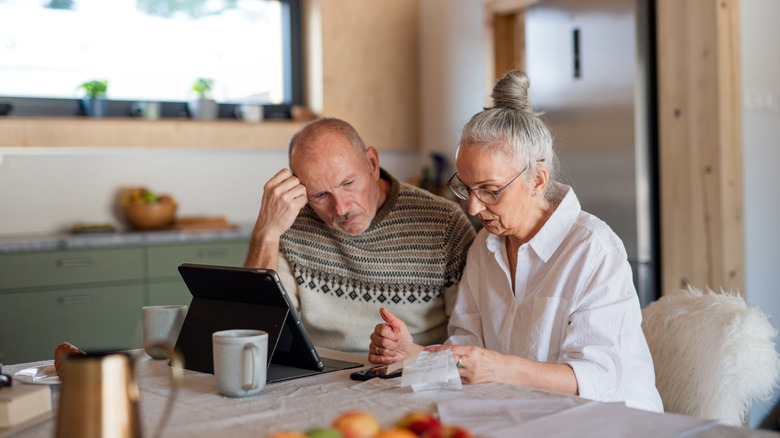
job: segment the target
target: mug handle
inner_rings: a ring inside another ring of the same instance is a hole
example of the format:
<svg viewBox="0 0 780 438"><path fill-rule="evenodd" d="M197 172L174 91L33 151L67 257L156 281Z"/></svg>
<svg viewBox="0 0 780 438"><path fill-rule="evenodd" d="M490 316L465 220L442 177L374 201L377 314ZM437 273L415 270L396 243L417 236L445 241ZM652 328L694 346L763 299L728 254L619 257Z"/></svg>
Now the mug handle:
<svg viewBox="0 0 780 438"><path fill-rule="evenodd" d="M166 344L160 343L151 347L163 349L168 352L169 362L171 369L171 388L169 392L168 400L162 416L155 432L154 437L160 437L172 412L181 382L183 378L184 360L182 353L176 348Z"/></svg>
<svg viewBox="0 0 780 438"><path fill-rule="evenodd" d="M258 346L254 344L245 344L243 350L244 357L243 364L246 364L247 360L247 353L249 353L249 360L251 364L248 370L244 367L243 372L243 382L242 389L246 391L256 389L259 385L257 373L255 371L256 367L256 363L259 359L260 354L260 350ZM251 373L251 376L247 374Z"/></svg>

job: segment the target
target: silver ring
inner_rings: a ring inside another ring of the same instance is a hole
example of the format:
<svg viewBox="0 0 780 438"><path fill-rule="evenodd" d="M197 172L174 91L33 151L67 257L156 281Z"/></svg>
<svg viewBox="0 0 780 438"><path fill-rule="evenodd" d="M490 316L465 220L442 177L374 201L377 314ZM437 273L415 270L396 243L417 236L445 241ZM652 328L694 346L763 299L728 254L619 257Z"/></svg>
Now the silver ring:
<svg viewBox="0 0 780 438"><path fill-rule="evenodd" d="M377 346L375 349L375 353L376 355L380 355L380 347Z"/></svg>
<svg viewBox="0 0 780 438"><path fill-rule="evenodd" d="M463 366L462 358L459 358L457 363L457 367L460 368L464 367Z"/></svg>

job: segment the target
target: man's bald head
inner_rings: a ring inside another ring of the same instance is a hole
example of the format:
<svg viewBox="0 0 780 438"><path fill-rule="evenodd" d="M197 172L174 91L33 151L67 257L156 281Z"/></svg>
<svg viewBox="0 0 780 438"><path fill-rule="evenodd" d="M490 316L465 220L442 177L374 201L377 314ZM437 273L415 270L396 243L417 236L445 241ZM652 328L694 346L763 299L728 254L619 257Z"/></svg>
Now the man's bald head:
<svg viewBox="0 0 780 438"><path fill-rule="evenodd" d="M295 172L293 165L293 156L299 153L305 155L313 149L320 147L327 138L333 136L340 136L347 140L350 146L354 149L353 152L358 155L363 156L367 148L364 142L352 125L338 118L329 117L327 118L321 118L308 123L295 134L290 140L288 150L288 157L290 168Z"/></svg>

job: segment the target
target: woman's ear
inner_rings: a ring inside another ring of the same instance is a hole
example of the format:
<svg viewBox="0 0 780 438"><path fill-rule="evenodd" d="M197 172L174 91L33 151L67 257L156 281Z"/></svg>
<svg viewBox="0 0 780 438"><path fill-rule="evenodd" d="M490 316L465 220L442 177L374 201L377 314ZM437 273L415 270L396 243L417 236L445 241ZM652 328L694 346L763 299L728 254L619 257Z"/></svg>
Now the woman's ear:
<svg viewBox="0 0 780 438"><path fill-rule="evenodd" d="M535 173L533 181L533 192L542 194L544 190L549 181L549 172L543 164L538 164Z"/></svg>

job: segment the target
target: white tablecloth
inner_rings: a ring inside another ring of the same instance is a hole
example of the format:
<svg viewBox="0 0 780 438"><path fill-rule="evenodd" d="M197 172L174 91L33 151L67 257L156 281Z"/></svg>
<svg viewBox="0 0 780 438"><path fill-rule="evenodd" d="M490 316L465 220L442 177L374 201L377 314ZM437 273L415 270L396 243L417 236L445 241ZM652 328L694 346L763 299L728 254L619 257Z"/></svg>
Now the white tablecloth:
<svg viewBox="0 0 780 438"><path fill-rule="evenodd" d="M499 384L464 385L462 390L427 391L415 393L408 388L366 389L366 385L355 387L359 383L349 379L352 369L267 385L259 395L247 398L232 399L220 395L213 375L186 371L174 410L161 436L174 438L221 437L262 437L272 432L285 429L303 432L312 427L328 425L341 413L351 410L365 410L376 416L385 428L391 426L404 414L414 410L437 412L437 403L447 400L481 400L570 398L577 405L585 405L588 400L523 387ZM153 360L140 350L134 352L137 356L136 373L141 391L140 414L145 436L152 436L164 410L169 391L170 371L167 361ZM695 437L731 437L778 436L770 432L736 428L716 424L697 431ZM11 435L19 438L53 437L56 427L56 417ZM580 425L562 422L559 432L561 436L588 436ZM671 419L676 416L639 412L633 412L646 423L662 424L665 418ZM364 361L366 359L326 350L320 350L322 356L348 360ZM29 366L51 364L51 360L29 364L5 365L3 373L12 373ZM660 436L655 428L632 431L631 438ZM623 416L619 414L605 423L620 425ZM598 436L615 436L601 429L589 435ZM55 413L59 397L57 386L53 388Z"/></svg>

